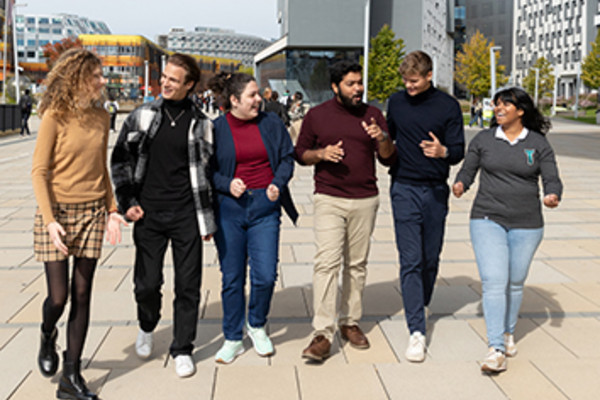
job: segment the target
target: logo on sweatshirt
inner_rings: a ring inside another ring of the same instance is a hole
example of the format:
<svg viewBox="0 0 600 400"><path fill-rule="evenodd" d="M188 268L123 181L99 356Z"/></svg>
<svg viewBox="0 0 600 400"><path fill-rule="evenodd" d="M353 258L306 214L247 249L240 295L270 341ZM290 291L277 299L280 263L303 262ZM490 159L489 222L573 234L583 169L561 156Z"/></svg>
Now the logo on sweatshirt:
<svg viewBox="0 0 600 400"><path fill-rule="evenodd" d="M534 164L534 159L535 149L524 149L524 151L527 157L527 163L530 167L531 166Z"/></svg>

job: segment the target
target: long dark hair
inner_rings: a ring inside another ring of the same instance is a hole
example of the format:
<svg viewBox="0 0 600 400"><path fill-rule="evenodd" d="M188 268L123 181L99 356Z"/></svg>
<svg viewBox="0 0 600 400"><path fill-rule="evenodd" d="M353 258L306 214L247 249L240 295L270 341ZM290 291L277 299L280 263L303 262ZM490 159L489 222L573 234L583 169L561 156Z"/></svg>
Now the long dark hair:
<svg viewBox="0 0 600 400"><path fill-rule="evenodd" d="M251 75L244 73L237 73L231 74L222 72L210 79L207 86L218 96L225 110L228 111L231 109L231 105L230 96L232 95L239 100L248 83L256 80Z"/></svg>
<svg viewBox="0 0 600 400"><path fill-rule="evenodd" d="M511 103L518 109L524 112L521 118L522 125L529 130L541 133L546 135L551 127L551 123L548 118L544 117L537 107L534 104L530 96L522 89L515 87L499 90L494 96L493 101L495 103L499 100L505 103ZM494 118L491 126L494 127L498 125Z"/></svg>

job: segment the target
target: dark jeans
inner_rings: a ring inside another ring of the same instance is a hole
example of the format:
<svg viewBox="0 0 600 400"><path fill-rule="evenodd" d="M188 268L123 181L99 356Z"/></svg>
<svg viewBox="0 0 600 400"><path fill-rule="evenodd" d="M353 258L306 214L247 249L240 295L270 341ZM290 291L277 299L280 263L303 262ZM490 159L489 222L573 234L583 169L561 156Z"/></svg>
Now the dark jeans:
<svg viewBox="0 0 600 400"><path fill-rule="evenodd" d="M27 135L30 135L31 133L28 124L28 120L30 116L30 112L22 112L21 126L21 130L20 134L23 135L26 131Z"/></svg>
<svg viewBox="0 0 600 400"><path fill-rule="evenodd" d="M277 275L280 223L280 201L272 202L267 198L264 188L257 190L248 190L238 199L228 196L221 196L217 216L218 229L215 238L218 251L222 275L223 332L226 340L242 340L245 317L245 297L244 288L246 277L246 265L250 265L250 282L251 286L248 310L248 323L253 327L263 327L266 323Z"/></svg>
<svg viewBox="0 0 600 400"><path fill-rule="evenodd" d="M424 307L430 303L439 267L439 256L442 248L448 204L449 189L446 184L430 185L415 185L405 184L394 181L391 187L391 195L395 227L396 239L400 262L400 281L407 323L411 334L416 331L426 334L426 326Z"/></svg>
<svg viewBox="0 0 600 400"><path fill-rule="evenodd" d="M136 247L136 256L134 273L135 295L138 308L138 319L142 330L149 332L154 330L161 316L161 287L164 281L163 274L164 255L170 239L172 248L174 269L174 328L173 341L170 347L170 355L191 354L196 333L198 317L202 268L202 243L198 228L195 210L192 204L181 209L155 211L146 209L144 218L135 223L133 236Z"/></svg>

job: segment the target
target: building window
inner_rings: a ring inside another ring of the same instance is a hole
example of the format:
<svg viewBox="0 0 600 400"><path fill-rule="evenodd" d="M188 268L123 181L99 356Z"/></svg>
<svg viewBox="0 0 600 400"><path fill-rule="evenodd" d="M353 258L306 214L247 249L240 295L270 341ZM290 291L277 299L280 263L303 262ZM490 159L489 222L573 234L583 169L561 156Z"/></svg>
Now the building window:
<svg viewBox="0 0 600 400"><path fill-rule="evenodd" d="M58 34L58 35L62 34L62 29L58 28L53 28L52 31L53 34Z"/></svg>
<svg viewBox="0 0 600 400"><path fill-rule="evenodd" d="M49 28L39 28L39 33L48 33L50 32Z"/></svg>
<svg viewBox="0 0 600 400"><path fill-rule="evenodd" d="M27 58L35 58L36 54L35 51L28 51L27 54Z"/></svg>
<svg viewBox="0 0 600 400"><path fill-rule="evenodd" d="M36 41L31 39L27 40L27 46L36 46Z"/></svg>
<svg viewBox="0 0 600 400"><path fill-rule="evenodd" d="M49 18L39 18L38 23L39 24L48 24L50 23Z"/></svg>
<svg viewBox="0 0 600 400"><path fill-rule="evenodd" d="M52 24L56 25L57 24L62 24L62 19L58 18L52 18Z"/></svg>
<svg viewBox="0 0 600 400"><path fill-rule="evenodd" d="M35 18L31 17L27 17L26 19L26 23L29 24L35 24Z"/></svg>

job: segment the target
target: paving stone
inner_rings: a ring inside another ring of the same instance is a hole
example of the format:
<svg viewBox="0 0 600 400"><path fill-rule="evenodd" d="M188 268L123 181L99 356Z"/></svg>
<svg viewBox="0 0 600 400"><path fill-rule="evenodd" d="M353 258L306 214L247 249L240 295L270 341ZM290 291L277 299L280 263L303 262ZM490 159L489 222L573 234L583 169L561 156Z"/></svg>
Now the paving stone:
<svg viewBox="0 0 600 400"><path fill-rule="evenodd" d="M587 317L577 318L573 317L563 319L560 323L546 320L533 319L533 321L562 345L578 357L582 359L589 358L596 358L600 359L600 346L597 345L600 341L600 322L597 318Z"/></svg>
<svg viewBox="0 0 600 400"><path fill-rule="evenodd" d="M237 366L218 367L215 380L215 391L213 399L217 400L240 399L263 399L267 400L294 399L300 399L298 391L295 370L293 366L264 367L249 367Z"/></svg>
<svg viewBox="0 0 600 400"><path fill-rule="evenodd" d="M214 380L214 367L197 366L197 371L193 376L182 379L177 376L172 365L167 368L157 366L140 369L135 368L127 369L112 369L108 375L105 383L100 394L103 399L129 399L134 400L179 398L184 399L211 399Z"/></svg>
<svg viewBox="0 0 600 400"><path fill-rule="evenodd" d="M472 362L432 362L427 361L420 364L403 363L397 364L379 364L375 366L388 394L390 399L484 399L488 400L507 399L504 394L489 377L481 374L478 363Z"/></svg>
<svg viewBox="0 0 600 400"><path fill-rule="evenodd" d="M371 364L361 364L339 365L327 364L325 365L302 365L297 367L298 378L302 400L349 399L368 399L372 400L383 399L388 399L386 393L375 369Z"/></svg>
<svg viewBox="0 0 600 400"><path fill-rule="evenodd" d="M494 381L507 396L508 398L516 400L545 399L552 399L559 400L567 398L537 367L528 360L517 358L508 359L508 372L503 373L491 376Z"/></svg>
<svg viewBox="0 0 600 400"><path fill-rule="evenodd" d="M546 359L542 360L535 360L534 365L569 399L588 400L596 400L600 391L600 360L596 359L574 360L555 360Z"/></svg>

